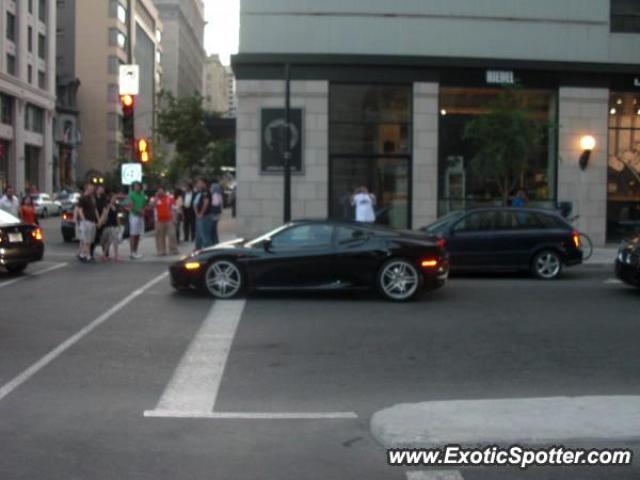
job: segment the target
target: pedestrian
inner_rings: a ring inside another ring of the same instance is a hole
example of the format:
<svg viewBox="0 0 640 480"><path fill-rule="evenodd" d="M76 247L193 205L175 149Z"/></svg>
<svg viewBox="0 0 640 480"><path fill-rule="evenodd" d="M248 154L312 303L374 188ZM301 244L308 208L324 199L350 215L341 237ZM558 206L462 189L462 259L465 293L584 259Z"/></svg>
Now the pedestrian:
<svg viewBox="0 0 640 480"><path fill-rule="evenodd" d="M214 179L212 183L210 191L211 195L212 230L211 237L212 245L219 244L218 227L218 223L223 211L223 200L222 189L217 179Z"/></svg>
<svg viewBox="0 0 640 480"><path fill-rule="evenodd" d="M90 252L91 246L95 240L96 230L96 225L98 218L94 194L95 189L93 184L87 183L84 188L83 194L78 201L79 235L80 246L79 255L79 260L84 263L93 261Z"/></svg>
<svg viewBox="0 0 640 480"><path fill-rule="evenodd" d="M352 198L351 205L355 207L355 220L358 222L371 223L375 223L376 218L374 208L376 204L376 199L374 195L368 192L368 189L364 186L360 186L356 191Z"/></svg>
<svg viewBox="0 0 640 480"><path fill-rule="evenodd" d="M182 224L184 220L183 215L183 193L181 189L175 188L173 193L173 197L175 201L174 207L175 227L176 242L180 245L180 238L181 234Z"/></svg>
<svg viewBox="0 0 640 480"><path fill-rule="evenodd" d="M167 255L167 242L170 255L178 255L178 253L175 231L176 230L175 223L174 208L175 202L172 196L168 195L165 191L164 187L159 186L156 194L152 201L152 205L154 209L156 218L155 233L157 256L163 256Z"/></svg>
<svg viewBox="0 0 640 480"><path fill-rule="evenodd" d="M104 212L107 207L109 200L107 196L105 187L102 185L98 185L95 189L95 201L98 217L98 219L102 218ZM98 244L101 244L101 237L103 229L102 225L99 221L96 226L96 233L94 241L91 246L90 251L90 255L93 260L95 249ZM100 261L106 261L108 256L108 251L103 250L103 254Z"/></svg>
<svg viewBox="0 0 640 480"><path fill-rule="evenodd" d="M118 220L118 196L114 194L109 197L108 202L102 212L99 222L102 226L101 245L106 260L112 259L116 262L121 262L119 255L120 231ZM113 247L113 257L110 256L110 252Z"/></svg>
<svg viewBox="0 0 640 480"><path fill-rule="evenodd" d="M525 207L528 201L527 196L524 190L520 189L513 198L511 204L512 207Z"/></svg>
<svg viewBox="0 0 640 480"><path fill-rule="evenodd" d="M144 234L145 227L144 218L144 210L147 203L147 199L142 189L142 185L139 181L132 184L132 190L128 193L129 207L129 225L130 247L130 259L139 259L143 257L139 252L140 237Z"/></svg>
<svg viewBox="0 0 640 480"><path fill-rule="evenodd" d="M20 209L20 217L24 223L34 225L38 225L37 213L33 202L33 198L29 195L25 195L22 201Z"/></svg>
<svg viewBox="0 0 640 480"><path fill-rule="evenodd" d="M18 218L19 216L20 204L19 200L17 196L15 196L13 188L10 186L6 186L4 195L0 199L0 209L5 211Z"/></svg>
<svg viewBox="0 0 640 480"><path fill-rule="evenodd" d="M195 194L193 190L193 186L190 182L186 187L183 196L182 206L183 220L184 242L195 241L195 212L193 207Z"/></svg>
<svg viewBox="0 0 640 480"><path fill-rule="evenodd" d="M211 246L213 242L211 237L213 226L213 216L211 210L211 196L205 180L201 178L197 182L196 188L197 192L194 201L194 209L196 220L196 230L195 247L197 250Z"/></svg>

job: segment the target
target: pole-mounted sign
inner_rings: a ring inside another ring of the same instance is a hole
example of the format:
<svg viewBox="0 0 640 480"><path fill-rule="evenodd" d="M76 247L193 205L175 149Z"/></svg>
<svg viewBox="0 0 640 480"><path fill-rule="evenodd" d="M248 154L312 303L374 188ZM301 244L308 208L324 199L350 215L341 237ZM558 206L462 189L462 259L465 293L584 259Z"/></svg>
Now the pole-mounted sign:
<svg viewBox="0 0 640 480"><path fill-rule="evenodd" d="M128 95L135 96L139 94L139 65L121 65L119 68L119 95Z"/></svg>

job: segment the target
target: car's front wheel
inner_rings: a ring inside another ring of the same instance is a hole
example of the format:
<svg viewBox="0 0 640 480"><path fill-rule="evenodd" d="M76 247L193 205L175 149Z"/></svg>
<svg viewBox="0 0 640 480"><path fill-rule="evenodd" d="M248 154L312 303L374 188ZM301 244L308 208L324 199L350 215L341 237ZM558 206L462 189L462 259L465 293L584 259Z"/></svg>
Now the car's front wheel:
<svg viewBox="0 0 640 480"><path fill-rule="evenodd" d="M378 274L377 282L379 291L389 300L398 301L405 301L409 300L415 296L421 287L421 278L419 272L413 264L403 259L391 259L383 264Z"/></svg>
<svg viewBox="0 0 640 480"><path fill-rule="evenodd" d="M532 261L531 268L532 274L536 277L545 280L550 280L558 278L562 271L562 260L559 253L553 250L543 250L535 255Z"/></svg>
<svg viewBox="0 0 640 480"><path fill-rule="evenodd" d="M205 275L205 286L208 292L214 297L218 299L227 299L232 298L241 293L244 287L244 282L242 273L239 267L234 261L226 259L220 259L212 262L207 269Z"/></svg>
<svg viewBox="0 0 640 480"><path fill-rule="evenodd" d="M21 263L19 264L7 265L6 268L10 274L16 275L21 273L26 269L27 265L27 263Z"/></svg>

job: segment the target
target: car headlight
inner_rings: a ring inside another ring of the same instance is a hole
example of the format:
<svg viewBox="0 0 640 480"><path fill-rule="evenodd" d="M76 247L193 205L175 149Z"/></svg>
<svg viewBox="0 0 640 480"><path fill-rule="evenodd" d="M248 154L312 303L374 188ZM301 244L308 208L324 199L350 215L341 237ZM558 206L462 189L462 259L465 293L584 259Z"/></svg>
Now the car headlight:
<svg viewBox="0 0 640 480"><path fill-rule="evenodd" d="M639 256L628 250L621 250L618 254L618 259L621 263L629 265L637 265L640 260L640 256Z"/></svg>

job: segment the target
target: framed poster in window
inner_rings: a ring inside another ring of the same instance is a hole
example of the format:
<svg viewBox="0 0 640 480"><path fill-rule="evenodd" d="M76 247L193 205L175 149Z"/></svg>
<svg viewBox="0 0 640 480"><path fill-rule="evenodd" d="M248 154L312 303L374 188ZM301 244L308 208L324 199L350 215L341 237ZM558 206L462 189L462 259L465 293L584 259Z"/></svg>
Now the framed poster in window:
<svg viewBox="0 0 640 480"><path fill-rule="evenodd" d="M285 110L282 108L263 108L261 111L261 173L278 173L283 172L283 157L286 131ZM303 113L301 108L292 108L290 111L289 135L291 155L291 172L295 174L303 171L302 155L303 127L302 123Z"/></svg>

